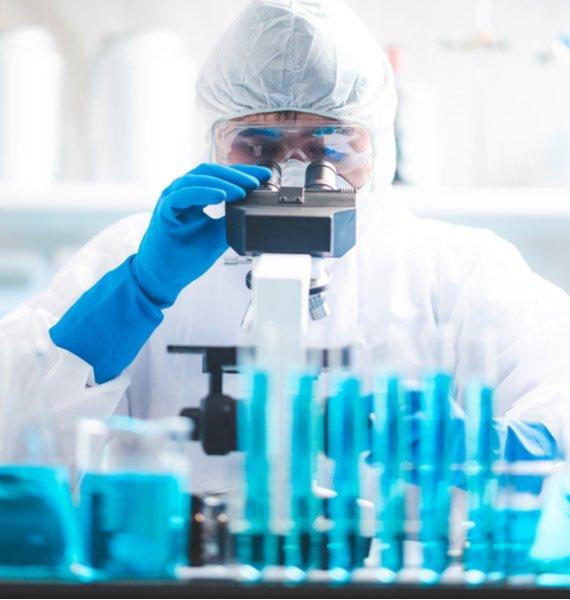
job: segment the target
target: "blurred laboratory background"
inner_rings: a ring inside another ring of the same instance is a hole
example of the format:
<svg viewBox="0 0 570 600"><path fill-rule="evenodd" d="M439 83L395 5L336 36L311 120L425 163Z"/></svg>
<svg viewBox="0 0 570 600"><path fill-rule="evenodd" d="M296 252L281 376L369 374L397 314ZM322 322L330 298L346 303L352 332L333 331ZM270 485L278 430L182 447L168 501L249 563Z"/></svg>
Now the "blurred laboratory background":
<svg viewBox="0 0 570 600"><path fill-rule="evenodd" d="M204 128L193 107L195 77L214 42L248 0L0 0L0 316L42 288L75 250L104 227L131 212L151 209L160 191L170 180L205 157ZM486 227L515 243L534 270L570 292L570 95L570 0L350 0L349 5L367 24L392 61L400 102L396 124L399 158L395 182L395 193L420 216Z"/></svg>

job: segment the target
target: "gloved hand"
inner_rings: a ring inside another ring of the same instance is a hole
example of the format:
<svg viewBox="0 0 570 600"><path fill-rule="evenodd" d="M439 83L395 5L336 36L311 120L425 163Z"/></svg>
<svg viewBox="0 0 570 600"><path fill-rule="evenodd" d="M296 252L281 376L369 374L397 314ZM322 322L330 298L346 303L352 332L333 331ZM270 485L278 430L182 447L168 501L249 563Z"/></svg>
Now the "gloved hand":
<svg viewBox="0 0 570 600"><path fill-rule="evenodd" d="M495 459L510 462L542 460L554 460L562 457L562 451L551 431L543 423L503 418L493 419L492 446ZM465 463L466 457L465 435L466 429L466 414L456 401L450 400L451 416L450 465L461 465ZM411 451L413 464L418 464L420 437L420 422L422 415L420 408L421 397L413 393L409 395ZM464 488L466 482L463 470L455 470L452 484ZM417 481L417 472L412 478ZM533 483L532 477L529 476L529 483Z"/></svg>
<svg viewBox="0 0 570 600"><path fill-rule="evenodd" d="M228 247L225 235L225 219L213 219L203 212L203 208L208 205L245 199L246 192L257 188L271 176L271 171L265 167L244 165L230 167L214 164L204 163L177 179L162 193L154 210L151 221L132 263L132 271L137 282L148 297L160 308L172 305L181 290L208 270Z"/></svg>
<svg viewBox="0 0 570 600"><path fill-rule="evenodd" d="M256 188L272 174L267 168L255 166L226 167L212 164L203 164L173 182L160 196L149 225L136 254L130 256L118 267L106 274L74 303L49 332L54 343L80 357L93 367L96 383L103 383L117 376L130 364L152 333L163 319L162 309L172 305L183 288L206 272L227 248L224 219L213 219L202 211L206 205L243 199L248 191Z"/></svg>

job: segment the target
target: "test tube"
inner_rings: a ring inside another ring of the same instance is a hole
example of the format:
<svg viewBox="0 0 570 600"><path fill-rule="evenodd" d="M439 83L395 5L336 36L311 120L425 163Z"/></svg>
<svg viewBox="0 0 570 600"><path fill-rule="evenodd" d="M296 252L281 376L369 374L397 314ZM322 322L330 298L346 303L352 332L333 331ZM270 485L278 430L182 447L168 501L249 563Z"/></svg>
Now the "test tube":
<svg viewBox="0 0 570 600"><path fill-rule="evenodd" d="M371 445L372 451L371 462L379 477L375 489L376 535L380 540L380 561L384 577L394 578L404 566L405 512L405 481L403 469L406 452L406 429L405 425L406 409L399 375L380 371L375 375L372 396L373 421Z"/></svg>
<svg viewBox="0 0 570 600"><path fill-rule="evenodd" d="M468 504L467 538L464 554L464 564L468 582L475 584L484 582L493 574L499 576L503 570L502 559L503 553L500 548L501 532L503 524L495 512L497 489L497 481L494 474L494 457L492 444L493 422L493 386L496 368L496 350L494 338L490 332L483 332L480 338L466 343L462 361L466 368L462 388L466 413L466 458L465 469Z"/></svg>
<svg viewBox="0 0 570 600"><path fill-rule="evenodd" d="M380 567L376 575L380 580L389 582L395 579L405 566L405 545L407 525L407 483L412 475L411 436L411 417L410 394L408 386L410 374L411 353L415 352L414 344L400 328L390 327L384 333L383 338L372 348L373 364L372 409L373 420L371 446L372 450L372 464L378 475L374 498L376 514L376 537L379 541Z"/></svg>
<svg viewBox="0 0 570 600"><path fill-rule="evenodd" d="M297 390L293 403L292 451L291 460L291 532L286 536L284 552L285 565L289 568L288 574L295 579L301 578L311 564L311 547L314 542L313 538L315 534L313 526L319 515L318 501L314 496L312 490L318 442L315 411L317 407L313 396L314 376L308 373L295 377Z"/></svg>
<svg viewBox="0 0 570 600"><path fill-rule="evenodd" d="M361 553L360 518L358 504L360 485L360 460L366 447L368 413L365 400L360 395L360 380L355 374L348 370L337 369L333 374L333 392L328 401L328 455L334 462L333 485L336 495L328 500L332 525L329 536L329 568L334 579L342 580L347 579L355 565L355 560Z"/></svg>
<svg viewBox="0 0 570 600"><path fill-rule="evenodd" d="M424 582L434 583L448 566L449 534L449 520L451 493L450 466L451 447L450 428L450 405L449 398L451 377L445 372L431 371L424 375L421 396L421 412L418 465L418 473L420 492L420 526L419 539L422 544L423 555L422 568L422 578Z"/></svg>
<svg viewBox="0 0 570 600"><path fill-rule="evenodd" d="M269 375L265 371L253 369L247 375L250 381L250 393L239 412L238 419L238 441L240 449L245 451L245 491L243 520L238 530L236 544L237 556L240 563L254 568L259 576L265 566L276 562L275 552L269 530L270 511L269 500L269 466L267 452L267 406L269 390Z"/></svg>
<svg viewBox="0 0 570 600"><path fill-rule="evenodd" d="M451 451L451 409L450 405L451 371L453 363L453 331L449 325L440 325L437 330L426 329L419 331L415 342L421 365L409 385L410 407L418 429L417 439L413 440L412 459L416 461L416 469L419 488L419 539L422 550L422 567L420 578L425 583L435 583L447 567L449 560L449 518L451 502L451 475L450 471Z"/></svg>

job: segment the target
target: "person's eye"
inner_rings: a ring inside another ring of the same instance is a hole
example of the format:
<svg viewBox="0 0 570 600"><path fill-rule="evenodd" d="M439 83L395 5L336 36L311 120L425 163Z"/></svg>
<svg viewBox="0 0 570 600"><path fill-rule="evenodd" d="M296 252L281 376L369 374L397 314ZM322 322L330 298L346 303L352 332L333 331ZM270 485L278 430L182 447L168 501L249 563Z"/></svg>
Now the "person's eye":
<svg viewBox="0 0 570 600"><path fill-rule="evenodd" d="M235 141L233 145L235 151L239 152L242 156L257 160L274 160L279 155L280 147L278 144L270 143L264 140L243 138Z"/></svg>
<svg viewBox="0 0 570 600"><path fill-rule="evenodd" d="M319 160L326 158L326 151L325 147L320 144L313 144L307 148L307 154L312 161Z"/></svg>
<svg viewBox="0 0 570 600"><path fill-rule="evenodd" d="M260 146L260 158L266 160L274 160L279 154L280 150L279 146L271 144L264 144Z"/></svg>
<svg viewBox="0 0 570 600"><path fill-rule="evenodd" d="M242 155L252 157L256 157L256 153L258 152L256 145L246 140L241 140L237 141L232 145L234 153L235 151Z"/></svg>

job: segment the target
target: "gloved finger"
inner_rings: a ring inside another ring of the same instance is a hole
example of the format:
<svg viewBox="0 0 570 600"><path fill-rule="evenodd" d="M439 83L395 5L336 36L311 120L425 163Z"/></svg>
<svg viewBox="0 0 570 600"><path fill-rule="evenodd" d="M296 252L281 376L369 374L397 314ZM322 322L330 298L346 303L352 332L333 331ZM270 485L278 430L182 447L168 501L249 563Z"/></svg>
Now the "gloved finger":
<svg viewBox="0 0 570 600"><path fill-rule="evenodd" d="M196 229L193 230L192 239L196 246L207 248L211 251L217 250L220 254L228 248L226 239L225 218L213 219L204 214L204 218Z"/></svg>
<svg viewBox="0 0 570 600"><path fill-rule="evenodd" d="M172 206L178 208L184 208L188 206L206 206L210 204L215 204L224 201L232 201L243 200L246 194L245 190L237 185L213 176L199 175L185 175L175 181L163 195L167 203ZM173 204L173 198L175 194L181 204ZM186 192L182 195L178 192ZM182 200L185 196L186 201Z"/></svg>
<svg viewBox="0 0 570 600"><path fill-rule="evenodd" d="M163 216L170 212L177 218L183 213L189 213L204 214L202 209L206 206L223 202L226 198L226 193L222 190L217 188L197 187L182 188L171 193L166 200L167 203L165 207L167 210L162 210Z"/></svg>
<svg viewBox="0 0 570 600"><path fill-rule="evenodd" d="M243 171L232 166L227 166L211 163L203 163L187 174L206 175L216 177L236 185L246 190L252 190L258 188L260 183L259 179L251 174Z"/></svg>
<svg viewBox="0 0 570 600"><path fill-rule="evenodd" d="M241 164L237 165L232 165L232 168L236 169L254 177L261 183L267 181L271 177L272 173L269 168L257 165L244 165Z"/></svg>

